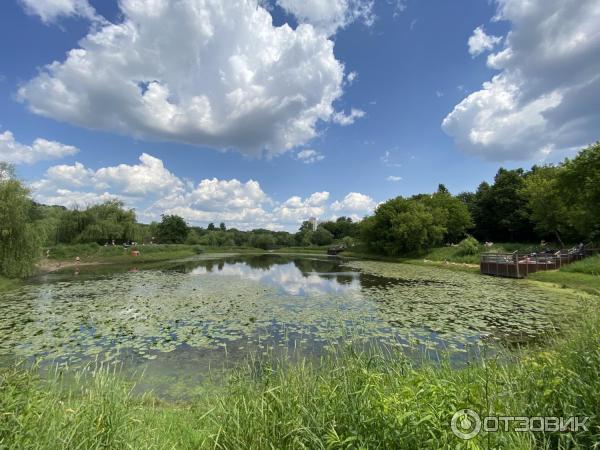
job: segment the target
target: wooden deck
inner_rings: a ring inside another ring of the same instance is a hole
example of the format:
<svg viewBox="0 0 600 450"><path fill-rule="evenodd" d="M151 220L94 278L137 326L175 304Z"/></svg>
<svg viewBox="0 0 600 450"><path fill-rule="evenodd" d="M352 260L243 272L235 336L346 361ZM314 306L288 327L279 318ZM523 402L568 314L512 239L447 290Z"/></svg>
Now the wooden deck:
<svg viewBox="0 0 600 450"><path fill-rule="evenodd" d="M517 252L511 253L485 253L481 255L480 264L480 272L484 274L503 277L516 278L525 278L530 274L535 272L560 269L563 266L598 253L598 249L578 249L562 250L555 253L530 253L526 254Z"/></svg>

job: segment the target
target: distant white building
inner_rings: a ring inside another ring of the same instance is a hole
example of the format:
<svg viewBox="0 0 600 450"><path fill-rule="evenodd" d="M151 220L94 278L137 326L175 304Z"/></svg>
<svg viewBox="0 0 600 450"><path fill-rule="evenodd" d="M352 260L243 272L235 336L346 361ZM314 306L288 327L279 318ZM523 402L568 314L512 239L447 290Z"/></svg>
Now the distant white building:
<svg viewBox="0 0 600 450"><path fill-rule="evenodd" d="M316 231L318 225L318 221L317 218L313 217L310 217L308 220L309 223L311 224L313 231Z"/></svg>

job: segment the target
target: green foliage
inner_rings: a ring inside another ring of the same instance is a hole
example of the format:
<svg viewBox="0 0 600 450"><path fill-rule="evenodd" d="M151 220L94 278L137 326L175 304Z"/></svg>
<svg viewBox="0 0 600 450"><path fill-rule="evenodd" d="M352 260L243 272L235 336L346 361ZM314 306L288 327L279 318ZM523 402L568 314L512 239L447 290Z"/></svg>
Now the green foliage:
<svg viewBox="0 0 600 450"><path fill-rule="evenodd" d="M157 227L157 238L160 243L171 244L181 244L185 242L188 236L189 228L184 219L176 215L163 215L162 220Z"/></svg>
<svg viewBox="0 0 600 450"><path fill-rule="evenodd" d="M365 219L361 223L361 238L371 250L390 256L394 256L423 250L441 243L446 231L444 224L447 217L442 209L430 210L425 203L415 199L408 199L397 197L378 206L373 216Z"/></svg>
<svg viewBox="0 0 600 450"><path fill-rule="evenodd" d="M458 245L458 253L460 256L471 255L477 255L481 252L481 248L479 243L476 239L471 236L469 236L462 240Z"/></svg>
<svg viewBox="0 0 600 450"><path fill-rule="evenodd" d="M470 205L471 213L475 223L474 235L481 240L521 242L535 240L536 236L533 223L531 223L527 200L524 190L526 176L523 169L509 170L501 168L495 176L494 183L491 187L488 183L481 183Z"/></svg>
<svg viewBox="0 0 600 450"><path fill-rule="evenodd" d="M534 166L525 179L522 192L527 199L528 205L531 212L530 217L539 236L557 240L561 245L564 239L571 242L578 239L578 235L575 217L581 215L574 211L573 205L569 203L560 186L560 179L566 168L559 166L548 166L538 167Z"/></svg>
<svg viewBox="0 0 600 450"><path fill-rule="evenodd" d="M122 201L113 200L97 205L91 206L83 210L66 210L62 212L56 233L58 242L65 243L86 243L93 242L102 243L116 241L120 242L138 240L140 236L140 229L136 222L136 217L134 211L125 209Z"/></svg>
<svg viewBox="0 0 600 450"><path fill-rule="evenodd" d="M568 265L560 269L561 271L566 272L570 272L587 274L596 276L600 278L600 255L596 255Z"/></svg>
<svg viewBox="0 0 600 450"><path fill-rule="evenodd" d="M565 161L564 168L559 175L558 183L559 191L563 195L565 203L569 205L572 216L571 223L584 239L589 239L600 242L600 141L580 152L575 158Z"/></svg>
<svg viewBox="0 0 600 450"><path fill-rule="evenodd" d="M309 221L303 221L300 227L299 232L313 231L313 226L311 222Z"/></svg>
<svg viewBox="0 0 600 450"><path fill-rule="evenodd" d="M431 195L419 195L414 197L425 204L436 218L436 222L444 226L445 230L444 240L451 243L457 241L465 236L466 231L474 225L471 216L467 207L463 201L457 197L452 196L443 184L438 186L438 191Z"/></svg>
<svg viewBox="0 0 600 450"><path fill-rule="evenodd" d="M116 374L105 369L77 372L74 386L71 372L54 372L42 380L38 372L17 367L0 370L0 442L7 448L152 448L293 449L297 448L476 449L490 448L522 450L553 449L561 450L593 448L600 438L600 430L596 425L600 419L600 379L596 371L600 364L600 322L597 309L590 306L586 319L562 338L549 338L544 349L514 352L504 356L471 362L459 369L443 356L437 364L411 364L400 350L388 349L359 352L350 347L338 351L318 362L301 361L292 363L254 359L230 377L225 386L217 390L205 389L202 397L187 402L167 403L149 396L134 397L130 385ZM482 432L467 443L452 434L450 423L453 413L463 408L472 409L480 415L589 417L588 431L519 433L514 431Z"/></svg>
<svg viewBox="0 0 600 450"><path fill-rule="evenodd" d="M116 263L125 262L131 262L131 248L125 248L119 245L110 245L106 246L93 243L85 244L61 244L47 248L51 260L72 260L79 256L83 262L112 262ZM165 260L185 257L202 253L204 249L197 245L150 244L148 245L140 245L135 248L141 253L135 260L137 262Z"/></svg>
<svg viewBox="0 0 600 450"><path fill-rule="evenodd" d="M466 232L473 224L467 205L460 199L451 195L444 185L440 185L434 195L420 194L407 199L400 197L388 201L378 207L373 216L364 220L361 224L361 238L371 250L390 256L394 256L423 251L444 242L453 242L465 236Z"/></svg>
<svg viewBox="0 0 600 450"><path fill-rule="evenodd" d="M330 245L333 241L334 237L332 233L322 226L319 226L316 231L312 233L311 240L312 244L319 246Z"/></svg>
<svg viewBox="0 0 600 450"><path fill-rule="evenodd" d="M596 143L580 152L576 157L556 166L535 166L528 172L522 169L508 170L501 168L498 172L492 185L482 182L475 194L467 193L460 194L461 201L468 206L475 223L473 234L480 240L524 242L545 239L555 240L563 246L563 242L596 241L600 240L600 143Z"/></svg>
<svg viewBox="0 0 600 450"><path fill-rule="evenodd" d="M353 222L351 218L342 216L334 221L329 221L321 223L320 226L324 228L330 232L335 240L342 239L346 237L355 237L359 234L358 223Z"/></svg>
<svg viewBox="0 0 600 450"><path fill-rule="evenodd" d="M274 248L276 244L274 237L268 233L254 233L251 237L249 242L252 247L263 249L265 250Z"/></svg>
<svg viewBox="0 0 600 450"><path fill-rule="evenodd" d="M0 293L14 289L20 285L19 280L13 279L8 279L1 276L0 277Z"/></svg>
<svg viewBox="0 0 600 450"><path fill-rule="evenodd" d="M0 275L10 278L16 278L30 275L34 272L36 260L39 256L42 242L44 238L43 230L36 218L35 206L30 199L28 190L17 180L12 177L13 172L10 166L3 164L0 168L1 175L0 180Z"/></svg>
<svg viewBox="0 0 600 450"><path fill-rule="evenodd" d="M188 245L198 245L202 243L202 238L199 232L194 228L190 228L190 229L185 242Z"/></svg>
<svg viewBox="0 0 600 450"><path fill-rule="evenodd" d="M48 254L50 258L59 260L72 259L78 256L84 258L82 257L96 256L99 252L101 246L96 243L87 243L83 244L61 244L48 249ZM123 254L124 249L120 246L109 246L110 251L114 252L113 256Z"/></svg>
<svg viewBox="0 0 600 450"><path fill-rule="evenodd" d="M342 240L342 242L346 249L350 249L356 246L356 239L353 239L355 238L349 236L345 236Z"/></svg>
<svg viewBox="0 0 600 450"><path fill-rule="evenodd" d="M314 233L312 230L304 230L300 229L302 230L295 234L294 239L295 237L295 244L298 246L303 247L307 247L312 245L313 241L312 237Z"/></svg>

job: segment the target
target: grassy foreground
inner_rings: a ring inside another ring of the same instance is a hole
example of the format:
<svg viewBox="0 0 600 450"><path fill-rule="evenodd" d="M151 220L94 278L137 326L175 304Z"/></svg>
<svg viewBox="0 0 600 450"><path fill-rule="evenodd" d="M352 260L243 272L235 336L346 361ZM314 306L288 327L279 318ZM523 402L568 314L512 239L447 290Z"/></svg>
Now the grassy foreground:
<svg viewBox="0 0 600 450"><path fill-rule="evenodd" d="M199 399L183 403L164 403L148 395L136 397L131 394L131 386L117 375L103 370L79 372L76 387L59 374L43 379L34 372L19 368L0 371L0 448L99 448L158 448L287 449L306 448L457 449L591 449L600 439L600 315L597 304L590 305L583 323L562 337L555 337L545 349L522 351L517 357L474 362L461 369L451 368L450 364L414 366L398 352L355 353L352 349L346 349L316 364L303 362L288 366L255 361L231 377L226 385ZM453 413L468 407L481 415L534 416L589 416L588 431L554 433L483 432L470 441L461 440L452 433L450 423Z"/></svg>

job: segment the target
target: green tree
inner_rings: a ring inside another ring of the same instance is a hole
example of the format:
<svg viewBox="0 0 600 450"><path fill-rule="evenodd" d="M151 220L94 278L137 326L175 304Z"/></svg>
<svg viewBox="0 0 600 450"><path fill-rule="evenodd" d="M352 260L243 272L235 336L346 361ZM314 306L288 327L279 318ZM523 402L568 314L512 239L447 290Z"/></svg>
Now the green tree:
<svg viewBox="0 0 600 450"><path fill-rule="evenodd" d="M433 211L416 198L408 199L397 197L378 206L373 216L365 219L361 222L361 238L371 250L389 255L397 255L422 250L437 245L441 243L447 230L441 221L439 211Z"/></svg>
<svg viewBox="0 0 600 450"><path fill-rule="evenodd" d="M195 228L191 228L188 233L185 243L188 245L197 245L201 243L201 237L198 233L198 232Z"/></svg>
<svg viewBox="0 0 600 450"><path fill-rule="evenodd" d="M266 250L274 248L276 243L274 237L270 233L266 233L262 232L263 233L254 233L251 238L250 243L251 247L260 248Z"/></svg>
<svg viewBox="0 0 600 450"><path fill-rule="evenodd" d="M96 242L100 243L113 240L122 241L138 240L142 238L143 233L136 221L135 213L132 209L126 210L122 201L115 200L88 207L84 210L66 210L61 214L56 233L58 241L65 243L79 243Z"/></svg>
<svg viewBox="0 0 600 450"><path fill-rule="evenodd" d="M333 234L326 229L322 226L319 226L316 231L312 232L312 243L319 246L330 245L333 241Z"/></svg>
<svg viewBox="0 0 600 450"><path fill-rule="evenodd" d="M448 242L455 243L465 237L467 231L473 227L473 221L467 205L459 198L452 195L443 184L440 184L437 191L432 196L419 196L421 201L428 206L430 211L433 215L436 223L446 228L444 240Z"/></svg>
<svg viewBox="0 0 600 450"><path fill-rule="evenodd" d="M600 240L600 141L580 152L575 158L565 161L563 168L559 175L558 188L570 208L570 218L571 224L583 238L596 241Z"/></svg>
<svg viewBox="0 0 600 450"><path fill-rule="evenodd" d="M295 234L294 237L296 245L306 247L311 245L312 243L312 237L314 233L311 226L311 230L305 229L300 231Z"/></svg>
<svg viewBox="0 0 600 450"><path fill-rule="evenodd" d="M544 238L555 239L563 245L563 238L570 241L578 238L578 234L569 221L573 214L573 208L567 204L559 186L559 177L564 168L560 166L550 166L538 167L534 166L526 178L522 191L527 200L531 219L539 235Z"/></svg>
<svg viewBox="0 0 600 450"><path fill-rule="evenodd" d="M215 231L216 229L215 225L212 222L208 224L207 229L209 231Z"/></svg>
<svg viewBox="0 0 600 450"><path fill-rule="evenodd" d="M226 226L224 222L221 222L219 226L219 228L221 231L225 231L227 230Z"/></svg>
<svg viewBox="0 0 600 450"><path fill-rule="evenodd" d="M300 227L299 231L302 232L309 231L313 231L313 224L309 221L303 221Z"/></svg>
<svg viewBox="0 0 600 450"><path fill-rule="evenodd" d="M157 227L157 235L159 242L170 244L181 244L185 242L188 236L189 228L184 219L176 215L163 215L161 221Z"/></svg>
<svg viewBox="0 0 600 450"><path fill-rule="evenodd" d="M211 247L217 247L219 244L218 240L215 234L216 233L207 233L201 237L199 242L201 245L205 245Z"/></svg>
<svg viewBox="0 0 600 450"><path fill-rule="evenodd" d="M42 241L44 237L42 231L34 221L35 208L29 196L29 192L14 176L14 170L8 164L0 164L0 274L10 278L21 277L33 274L35 267L35 262L40 253Z"/></svg>
<svg viewBox="0 0 600 450"><path fill-rule="evenodd" d="M474 234L478 239L505 242L528 242L538 238L534 228L534 224L530 221L531 213L528 206L528 202L523 189L525 185L526 174L523 169L509 170L500 168L494 179L494 184L490 186L487 182L481 183L475 195L472 207L472 213L475 224Z"/></svg>
<svg viewBox="0 0 600 450"><path fill-rule="evenodd" d="M358 225L352 221L352 218L343 216L338 218L334 221L329 221L325 222L320 225L327 229L327 230L334 235L334 239L341 239L347 236L356 236L358 232Z"/></svg>

